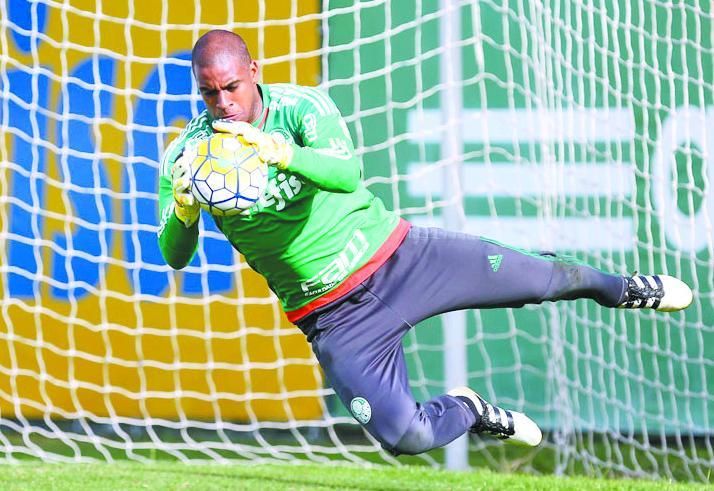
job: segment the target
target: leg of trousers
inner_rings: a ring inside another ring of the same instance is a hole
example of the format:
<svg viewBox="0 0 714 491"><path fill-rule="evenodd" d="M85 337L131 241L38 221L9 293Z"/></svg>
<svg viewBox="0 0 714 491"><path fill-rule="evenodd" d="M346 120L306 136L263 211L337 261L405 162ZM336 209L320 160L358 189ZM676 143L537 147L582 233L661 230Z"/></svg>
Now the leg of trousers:
<svg viewBox="0 0 714 491"><path fill-rule="evenodd" d="M377 274L389 275L390 280L381 282L372 287L373 291L412 325L429 317L452 310L515 307L549 301L589 298L607 307L615 307L624 297L626 282L622 276L604 272L570 259L548 254L536 254L527 252L472 235L450 232L441 229L413 227L397 252Z"/></svg>

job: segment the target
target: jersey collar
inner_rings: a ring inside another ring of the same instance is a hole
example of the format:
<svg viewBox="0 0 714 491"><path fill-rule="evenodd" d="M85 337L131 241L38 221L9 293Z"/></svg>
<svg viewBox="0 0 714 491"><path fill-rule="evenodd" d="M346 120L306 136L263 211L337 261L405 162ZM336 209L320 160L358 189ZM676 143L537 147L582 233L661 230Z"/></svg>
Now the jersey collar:
<svg viewBox="0 0 714 491"><path fill-rule="evenodd" d="M258 84L258 88L262 98L263 109L260 116L254 121L250 124L262 130L264 129L268 116L270 109L270 96L268 87L266 85Z"/></svg>

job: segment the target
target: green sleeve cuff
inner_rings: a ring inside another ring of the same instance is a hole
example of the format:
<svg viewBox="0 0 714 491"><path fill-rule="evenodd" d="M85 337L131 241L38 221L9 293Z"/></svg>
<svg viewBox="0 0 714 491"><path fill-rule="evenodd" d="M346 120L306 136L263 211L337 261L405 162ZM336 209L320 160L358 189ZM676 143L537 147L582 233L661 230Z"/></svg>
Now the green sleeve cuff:
<svg viewBox="0 0 714 491"><path fill-rule="evenodd" d="M197 249L198 243L198 219L192 226L187 228L172 212L168 218L164 228L159 235L159 244L163 257L170 266L175 269L181 269L187 265L193 257Z"/></svg>

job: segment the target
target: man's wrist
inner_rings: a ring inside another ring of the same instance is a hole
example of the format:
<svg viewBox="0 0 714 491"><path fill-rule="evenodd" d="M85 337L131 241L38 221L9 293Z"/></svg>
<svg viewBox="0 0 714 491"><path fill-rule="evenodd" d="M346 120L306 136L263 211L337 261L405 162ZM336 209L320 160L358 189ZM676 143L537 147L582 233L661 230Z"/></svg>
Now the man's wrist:
<svg viewBox="0 0 714 491"><path fill-rule="evenodd" d="M285 143L281 153L282 153L282 158L275 165L279 170L284 171L288 169L293 159L294 155L294 149L293 144Z"/></svg>
<svg viewBox="0 0 714 491"><path fill-rule="evenodd" d="M191 228L198 221L199 213L197 209L195 212L188 211L182 206L175 202L174 205L174 214L179 222L180 222L187 228Z"/></svg>

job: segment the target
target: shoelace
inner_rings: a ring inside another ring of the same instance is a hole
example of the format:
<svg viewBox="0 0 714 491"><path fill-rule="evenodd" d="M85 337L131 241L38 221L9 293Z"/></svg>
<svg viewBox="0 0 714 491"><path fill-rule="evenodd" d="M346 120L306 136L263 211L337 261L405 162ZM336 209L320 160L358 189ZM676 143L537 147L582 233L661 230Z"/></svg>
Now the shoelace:
<svg viewBox="0 0 714 491"><path fill-rule="evenodd" d="M505 439L515 434L515 428L509 427L503 425L500 417L492 406L484 401L481 402L484 404L484 409L479 422L471 427L470 430L473 433L488 433L503 439Z"/></svg>
<svg viewBox="0 0 714 491"><path fill-rule="evenodd" d="M631 302L637 300L648 300L654 298L661 299L664 295L663 289L658 287L655 288L651 287L647 281L642 280L645 286L641 287L635 282L634 277L628 278L627 298L626 302Z"/></svg>

